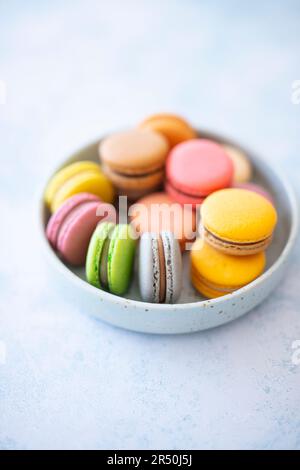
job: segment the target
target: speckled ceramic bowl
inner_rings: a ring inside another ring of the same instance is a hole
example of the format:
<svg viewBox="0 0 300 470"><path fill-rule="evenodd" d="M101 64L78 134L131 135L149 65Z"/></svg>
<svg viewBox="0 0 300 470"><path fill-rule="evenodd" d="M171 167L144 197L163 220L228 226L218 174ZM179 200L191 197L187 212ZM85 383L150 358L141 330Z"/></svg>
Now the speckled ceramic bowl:
<svg viewBox="0 0 300 470"><path fill-rule="evenodd" d="M63 288L64 297L68 297L74 302L85 312L114 325L131 330L150 333L173 334L193 332L218 326L231 321L245 314L264 300L278 284L285 272L297 234L298 218L298 210L294 194L287 182L265 162L243 148L250 157L255 170L254 181L261 184L270 191L275 201L278 212L279 218L272 245L267 252L267 266L265 272L253 282L233 293L217 299L205 300L194 290L189 281L189 258L188 253L184 255L184 286L178 303L173 305L150 304L140 301L136 277L126 298L118 297L89 285L84 278L84 269L72 269L61 261L49 245L45 236L45 225L48 219L49 215L41 196L40 209L40 225L44 248L54 268L55 277ZM65 161L62 166L78 160L91 160L98 161L98 155L97 150L99 141L84 148ZM201 132L201 136L213 139L223 143L238 145L233 142L213 134Z"/></svg>

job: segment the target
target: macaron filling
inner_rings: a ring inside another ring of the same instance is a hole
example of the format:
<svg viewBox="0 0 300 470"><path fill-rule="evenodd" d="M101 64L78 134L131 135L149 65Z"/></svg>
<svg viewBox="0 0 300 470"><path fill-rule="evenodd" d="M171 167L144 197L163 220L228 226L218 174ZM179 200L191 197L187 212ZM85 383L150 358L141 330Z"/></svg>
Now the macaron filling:
<svg viewBox="0 0 300 470"><path fill-rule="evenodd" d="M103 255L104 251L104 246L107 242L109 250L111 234L115 226L113 223L105 222L97 225L95 230L90 241L86 259L86 275L88 282L96 287L100 288L108 286L107 263L108 256Z"/></svg>
<svg viewBox="0 0 300 470"><path fill-rule="evenodd" d="M108 278L108 256L110 244L111 240L110 235L113 228L112 228L105 241L103 246L99 264L99 278L100 284L103 288L107 290L109 289Z"/></svg>
<svg viewBox="0 0 300 470"><path fill-rule="evenodd" d="M166 288L165 300L169 303L173 303L174 299L174 294L175 290L174 285L174 276L176 272L173 258L172 253L173 252L171 244L169 232L165 231L162 234L162 239L164 248L165 264Z"/></svg>
<svg viewBox="0 0 300 470"><path fill-rule="evenodd" d="M242 242L224 239L214 234L202 225L201 224L200 229L201 235L206 241L214 246L219 246L217 247L223 246L234 249L239 250L255 251L258 249L265 249L271 243L273 236L272 234L263 239L251 242L252 241Z"/></svg>
<svg viewBox="0 0 300 470"><path fill-rule="evenodd" d="M151 261L153 268L152 290L152 294L151 301L152 301L159 304L161 296L160 293L161 278L160 269L161 263L159 253L158 241L158 237L156 236L151 236L150 241L151 245L151 249L152 261Z"/></svg>
<svg viewBox="0 0 300 470"><path fill-rule="evenodd" d="M157 240L158 247L159 263L160 278L159 287L159 300L160 304L165 302L166 294L166 275L165 258L163 242L161 237L160 234Z"/></svg>
<svg viewBox="0 0 300 470"><path fill-rule="evenodd" d="M160 166L159 168L153 169L149 171L141 170L141 172L132 173L128 173L120 170L116 170L115 168L110 168L111 171L117 175L127 178L137 178L137 177L141 178L146 177L157 174L164 170L164 166ZM104 168L108 167L106 166L108 165L103 165Z"/></svg>
<svg viewBox="0 0 300 470"><path fill-rule="evenodd" d="M104 241L99 261L99 278L100 286L105 289L109 291L109 272L108 274L109 266L108 268L109 262L109 254L111 246L112 239L112 235L114 231L116 228L116 226L111 226L108 230L106 238Z"/></svg>

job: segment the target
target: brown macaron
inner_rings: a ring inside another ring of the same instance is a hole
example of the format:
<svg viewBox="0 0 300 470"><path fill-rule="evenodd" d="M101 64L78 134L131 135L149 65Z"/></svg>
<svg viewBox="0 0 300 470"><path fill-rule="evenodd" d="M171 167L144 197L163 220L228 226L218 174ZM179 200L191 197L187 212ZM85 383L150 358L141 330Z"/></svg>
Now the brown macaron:
<svg viewBox="0 0 300 470"><path fill-rule="evenodd" d="M129 199L134 200L145 195L160 187L164 178L166 158L169 150L169 145L166 139L160 134L148 129L137 129L114 134L106 138L100 143L99 152L103 171L118 190L119 194L127 195Z"/></svg>

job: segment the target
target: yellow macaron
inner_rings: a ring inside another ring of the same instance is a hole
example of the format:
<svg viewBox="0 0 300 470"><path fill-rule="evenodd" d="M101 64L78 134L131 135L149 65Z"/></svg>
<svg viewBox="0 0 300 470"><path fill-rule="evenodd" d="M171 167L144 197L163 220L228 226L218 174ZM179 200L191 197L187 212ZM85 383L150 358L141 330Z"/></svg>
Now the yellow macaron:
<svg viewBox="0 0 300 470"><path fill-rule="evenodd" d="M141 123L139 127L144 129L147 128L159 133L165 137L169 143L170 147L171 148L181 142L195 138L197 136L196 132L192 127L186 120L181 117L174 114L164 113L159 113L148 117Z"/></svg>
<svg viewBox="0 0 300 470"><path fill-rule="evenodd" d="M210 244L217 249L232 255L248 255L257 253L266 249L271 242L273 233L277 220L276 208L265 198L259 194L243 189L229 188L218 191L208 196L203 203L201 207L201 232L203 238Z"/></svg>
<svg viewBox="0 0 300 470"><path fill-rule="evenodd" d="M62 204L66 199L78 193L85 192L97 195L102 201L109 203L113 202L114 196L114 189L112 184L108 178L103 173L99 164L91 161L80 161L68 165L57 172L50 180L46 188L44 196L45 201L51 212L55 212Z"/></svg>
<svg viewBox="0 0 300 470"><path fill-rule="evenodd" d="M228 255L215 249L202 239L198 239L193 245L191 252L191 279L194 286L200 293L206 297L211 298L219 297L235 291L251 282L263 272L266 260L264 252L241 257L237 256Z"/></svg>

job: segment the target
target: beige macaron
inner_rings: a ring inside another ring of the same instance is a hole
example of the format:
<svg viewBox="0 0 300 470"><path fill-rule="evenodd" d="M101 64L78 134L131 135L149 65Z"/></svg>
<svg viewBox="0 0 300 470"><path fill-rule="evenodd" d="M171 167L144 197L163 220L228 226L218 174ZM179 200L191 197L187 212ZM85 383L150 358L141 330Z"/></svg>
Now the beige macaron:
<svg viewBox="0 0 300 470"><path fill-rule="evenodd" d="M169 145L166 139L160 134L149 129L135 129L128 131L114 134L108 137L101 142L99 148L99 152L103 171L118 190L119 194L124 194L133 200L151 192L156 189L162 184L164 177L165 162L169 149Z"/></svg>
<svg viewBox="0 0 300 470"><path fill-rule="evenodd" d="M236 147L226 144L223 147L228 155L231 159L233 163L234 167L234 174L233 178L234 182L238 183L242 183L247 182L251 179L253 171L252 166L250 162L245 153Z"/></svg>

